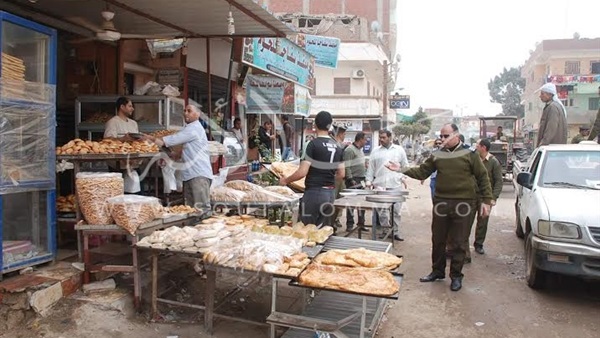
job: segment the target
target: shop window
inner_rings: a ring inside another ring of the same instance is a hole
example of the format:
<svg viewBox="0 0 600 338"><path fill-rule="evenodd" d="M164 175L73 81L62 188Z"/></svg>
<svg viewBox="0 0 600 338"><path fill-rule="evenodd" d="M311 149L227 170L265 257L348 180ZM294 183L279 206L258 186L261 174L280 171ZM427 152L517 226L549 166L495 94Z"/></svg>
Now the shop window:
<svg viewBox="0 0 600 338"><path fill-rule="evenodd" d="M568 99L565 99L561 100L561 101L565 107L570 107L574 105L574 99L572 98Z"/></svg>
<svg viewBox="0 0 600 338"><path fill-rule="evenodd" d="M600 61L591 61L590 64L591 74L600 74Z"/></svg>
<svg viewBox="0 0 600 338"><path fill-rule="evenodd" d="M600 109L600 98L589 98L588 105L588 110L596 110Z"/></svg>
<svg viewBox="0 0 600 338"><path fill-rule="evenodd" d="M351 79L349 78L334 78L334 94L350 94L351 92Z"/></svg>
<svg viewBox="0 0 600 338"><path fill-rule="evenodd" d="M580 74L580 61L566 61L565 64L565 74Z"/></svg>

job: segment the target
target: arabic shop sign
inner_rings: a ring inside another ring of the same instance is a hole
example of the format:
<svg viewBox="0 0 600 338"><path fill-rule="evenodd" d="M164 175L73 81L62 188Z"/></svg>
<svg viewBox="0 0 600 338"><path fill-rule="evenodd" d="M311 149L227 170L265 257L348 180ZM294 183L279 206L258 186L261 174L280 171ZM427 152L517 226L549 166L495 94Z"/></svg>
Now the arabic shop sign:
<svg viewBox="0 0 600 338"><path fill-rule="evenodd" d="M309 116L311 100L307 89L296 84L274 76L258 76L250 75L246 77L247 99L247 113L262 114L273 114L284 113L301 115L307 117Z"/></svg>
<svg viewBox="0 0 600 338"><path fill-rule="evenodd" d="M262 70L309 88L314 88L314 71L315 59L305 50L285 38L244 38L243 56L242 61L251 66Z"/></svg>
<svg viewBox="0 0 600 338"><path fill-rule="evenodd" d="M340 40L341 39L314 35L298 34L297 39L297 44L315 57L315 65L328 68L337 68L338 56L340 45Z"/></svg>
<svg viewBox="0 0 600 338"><path fill-rule="evenodd" d="M389 102L389 108L392 109L409 109L410 107L410 96L408 95L395 95L390 97Z"/></svg>

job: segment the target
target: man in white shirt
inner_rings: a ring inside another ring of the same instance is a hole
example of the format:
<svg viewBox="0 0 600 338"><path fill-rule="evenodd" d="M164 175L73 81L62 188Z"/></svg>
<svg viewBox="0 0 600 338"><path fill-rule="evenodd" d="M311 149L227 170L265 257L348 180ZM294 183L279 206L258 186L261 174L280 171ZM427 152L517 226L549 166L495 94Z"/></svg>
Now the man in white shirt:
<svg viewBox="0 0 600 338"><path fill-rule="evenodd" d="M243 144L243 137L241 127L241 122L240 118L235 118L234 120L233 127L231 130L235 135L239 142Z"/></svg>
<svg viewBox="0 0 600 338"><path fill-rule="evenodd" d="M154 142L159 146L165 146L169 147L177 145L183 145L182 155L183 167L181 170L184 190L185 204L194 207L204 212L210 212L211 208L210 203L210 186L213 175L210 160L208 142L205 131L199 121L200 116L200 112L196 106L188 105L185 110L184 115L186 123L185 128L175 134L163 137L164 138L147 136L147 138Z"/></svg>
<svg viewBox="0 0 600 338"><path fill-rule="evenodd" d="M380 146L374 149L371 154L366 174L366 185L375 189L402 189L403 183L403 174L389 170L384 166L391 161L400 163L404 166L408 166L408 162L406 153L402 146L398 145L392 143L392 133L388 130L381 130L379 133L379 140ZM400 230L399 226L401 218L401 212L402 202L394 203L393 210L393 235L395 240L404 241L400 234ZM377 210L374 216L377 215L382 226L389 226L390 222L389 209Z"/></svg>
<svg viewBox="0 0 600 338"><path fill-rule="evenodd" d="M104 138L119 139L117 140L128 141L133 140L129 137L128 133L139 133L138 125L136 121L131 118L134 112L134 108L131 100L125 97L119 97L116 102L117 115L106 122L105 127Z"/></svg>

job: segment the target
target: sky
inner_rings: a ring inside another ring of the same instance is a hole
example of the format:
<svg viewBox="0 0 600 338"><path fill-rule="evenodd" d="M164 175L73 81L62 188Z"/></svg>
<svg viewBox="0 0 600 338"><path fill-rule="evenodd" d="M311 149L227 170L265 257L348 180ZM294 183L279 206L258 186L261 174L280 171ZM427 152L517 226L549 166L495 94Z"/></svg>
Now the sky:
<svg viewBox="0 0 600 338"><path fill-rule="evenodd" d="M600 0L506 0L502 1L474 0L398 0L398 39L397 52L401 57L400 69L395 88L405 88L398 93L411 96L411 110L404 113L413 114L420 105L424 108L443 108L453 110L455 116L485 115L492 116L501 112L500 104L491 103L487 83L506 68L516 67L524 64L537 42L548 39L572 38L577 31L581 38L600 38ZM600 59L600 45L598 53Z"/></svg>

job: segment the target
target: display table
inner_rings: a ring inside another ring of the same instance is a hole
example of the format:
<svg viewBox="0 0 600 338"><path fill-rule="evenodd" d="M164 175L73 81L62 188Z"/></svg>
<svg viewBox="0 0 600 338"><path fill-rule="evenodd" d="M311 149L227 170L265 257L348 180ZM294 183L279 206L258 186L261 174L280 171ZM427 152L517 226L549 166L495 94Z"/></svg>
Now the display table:
<svg viewBox="0 0 600 338"><path fill-rule="evenodd" d="M205 265L206 273L206 282L203 304L192 304L161 298L158 294L158 274L160 262L159 256L167 254L180 255L189 257L202 258L202 252L190 253L179 251L170 251L166 249L154 249L140 246L136 249L148 251L151 255L151 318L158 318L158 303L200 310L204 312L204 328L207 333L212 334L214 319L221 318L256 325L270 327L271 337L275 338L275 326L281 326L291 328L283 337L313 337L315 327L325 332L330 332L339 337L358 336L363 337L367 334L374 332L379 324L384 311L387 299L383 297L377 297L348 294L341 291L319 291L317 295L309 305L303 307L302 313L298 315L282 312L277 309L278 291L282 283L288 284L293 278L260 271L252 271L232 268L215 265ZM272 278L271 313L264 321L256 321L217 313L217 310L245 287L253 287L254 283L264 277ZM346 238L331 236L320 249L322 250L367 248L374 251L389 252L393 246L389 243L351 238ZM228 291L224 297L216 301L217 276L224 271L243 275L248 277L244 283L239 283L237 287ZM311 288L298 287L304 291L297 301L305 302ZM399 275L397 279L400 284L403 276Z"/></svg>
<svg viewBox="0 0 600 338"><path fill-rule="evenodd" d="M390 218L391 220L394 210L394 203L378 202L370 202L366 200L366 195L358 195L356 196L348 196L337 199L334 202L334 207L339 208L354 208L360 210L369 210L373 211L390 209ZM393 246L394 243L393 228L392 226L381 227L387 229L387 232L384 239L391 237ZM348 236L355 231L358 231L358 239L362 238L363 227L357 227L345 236ZM372 240L376 240L376 225L369 225L365 224L364 227L372 227Z"/></svg>
<svg viewBox="0 0 600 338"><path fill-rule="evenodd" d="M280 326L290 328L281 338L315 338L315 331L327 332L337 338L360 337L373 337L381 320L389 297L380 297L351 294L341 291L319 291L312 301L308 304L300 315L285 313L277 310L277 297L278 283L287 281L274 277L272 288L272 313L266 320L270 325L270 337L275 338L275 327ZM340 249L354 249L363 247L375 251L388 252L393 248L391 244L373 241L332 236L326 242L323 250ZM401 287L403 275L399 274L395 277ZM311 288L299 286L303 288L309 289Z"/></svg>
<svg viewBox="0 0 600 338"><path fill-rule="evenodd" d="M196 223L203 217L199 214L190 214L182 216L178 216L162 219L157 219L151 222L141 225L133 236L116 224L104 225L91 225L78 223L74 226L78 234L78 238L83 238L83 247L79 246L79 254L83 259L84 269L83 283L86 284L90 282L90 273L103 271L132 273L134 278L134 305L139 308L141 297L140 265L137 248L135 245L142 237L151 233L157 230L165 229L174 226L184 226ZM89 247L89 237L92 235L124 235L130 238L132 245L132 265L92 265Z"/></svg>

